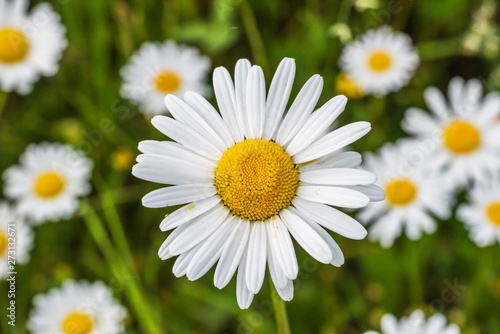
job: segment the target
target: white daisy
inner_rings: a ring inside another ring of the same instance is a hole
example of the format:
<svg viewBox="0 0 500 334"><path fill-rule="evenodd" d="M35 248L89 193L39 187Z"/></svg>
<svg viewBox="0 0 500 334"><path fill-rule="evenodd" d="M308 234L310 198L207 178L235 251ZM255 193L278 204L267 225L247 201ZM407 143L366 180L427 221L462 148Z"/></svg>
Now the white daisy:
<svg viewBox="0 0 500 334"><path fill-rule="evenodd" d="M395 32L388 26L384 26L376 30L369 30L364 34L346 46L339 61L339 65L343 71L347 73L361 88L365 93L377 95L384 95L392 91L398 91L408 83L419 63L419 58L416 50L412 44L411 38L407 34Z"/></svg>
<svg viewBox="0 0 500 334"><path fill-rule="evenodd" d="M365 228L351 217L332 207L359 208L368 204L373 191L371 184L376 180L375 174L355 169L361 162L361 156L354 152L339 152L342 148L363 136L371 129L368 122L353 123L326 134L324 133L344 109L347 99L343 96L334 97L313 113L323 86L323 79L318 75L313 76L304 86L284 117L295 74L295 61L286 57L279 65L266 97L265 79L261 68L244 59L237 62L234 83L228 71L222 67L215 69L213 78L215 93L222 117L200 94L189 92L184 95L184 100L172 95L166 96L165 101L174 118L155 116L151 123L174 142L143 141L138 145L141 152L133 169L133 175L146 180L170 185L147 194L142 200L145 207L158 208L188 203L164 219L160 226L163 231L175 229L160 248L159 255L163 260L178 255L173 271L176 276L186 275L191 281L200 278L218 261L214 281L216 287L221 288L227 285L238 267L237 297L240 308L247 308L262 286L267 262L273 282L283 300L291 300L293 295L292 280L297 277L298 266L290 233L312 257L321 262L339 266L345 261L342 252L323 226L351 239L363 239L366 234Z"/></svg>
<svg viewBox="0 0 500 334"><path fill-rule="evenodd" d="M63 283L62 288L58 289L53 289L47 293L35 296L34 301L34 306L30 313L29 319L27 324L31 334L116 334L125 332L123 322L126 315L126 311L117 301L113 299L112 292L103 282L97 282L91 283L84 281L76 282L72 280L68 280Z"/></svg>
<svg viewBox="0 0 500 334"><path fill-rule="evenodd" d="M403 130L420 140L420 151L429 157L429 161L435 169L439 170L449 183L456 187L464 186L470 180L480 180L489 178L500 170L500 124L497 120L500 115L500 96L496 93L490 93L483 98L481 83L477 80L473 79L466 82L460 78L453 78L449 85L448 92L450 103L448 104L440 91L433 87L425 90L424 97L431 114L417 108L410 108L406 113L402 123Z"/></svg>
<svg viewBox="0 0 500 334"><path fill-rule="evenodd" d="M121 92L123 97L131 100L140 105L140 111L147 115L168 114L164 99L167 94L173 94L181 97L186 91L193 91L205 96L209 96L210 90L206 82L211 63L209 58L200 54L197 48L184 45L177 45L174 41L168 40L162 43L145 42L135 53L127 64L121 69L121 75L124 81Z"/></svg>
<svg viewBox="0 0 500 334"><path fill-rule="evenodd" d="M458 218L464 222L470 231L470 238L480 247L488 246L500 242L500 180L497 178L482 182L475 185L468 195L469 203L461 205L458 209L457 214Z"/></svg>
<svg viewBox="0 0 500 334"><path fill-rule="evenodd" d="M18 0L14 1L0 0L0 86L3 91L16 91L21 94L26 94L30 92L34 83L42 76L54 76L58 70L58 63L67 44L65 37L65 27L61 24L59 16L48 3L41 3L34 7L30 13L28 13L29 0Z"/></svg>
<svg viewBox="0 0 500 334"><path fill-rule="evenodd" d="M6 273L14 270L10 267L9 269L8 256L15 256L15 265L24 264L28 262L30 257L29 253L33 245L33 234L31 229L19 215L6 202L0 202L0 278L5 277ZM15 252L9 254L9 243L14 244ZM16 239L14 240L9 240L9 238Z"/></svg>
<svg viewBox="0 0 500 334"><path fill-rule="evenodd" d="M74 151L70 146L57 143L30 144L20 158L20 165L11 167L4 172L5 190L6 196L17 201L18 212L26 216L31 223L40 224L48 220L57 220L70 217L76 210L78 205L77 197L88 194L91 189L89 181L93 164L91 160L84 156L82 152Z"/></svg>
<svg viewBox="0 0 500 334"><path fill-rule="evenodd" d="M402 233L404 229L407 236L412 240L418 240L425 233L433 233L436 228L436 223L430 212L442 219L448 219L451 214L452 197L447 185L436 175L429 173L427 163L420 154L415 143L408 141L402 141L397 144L386 144L380 151L378 155L367 154L365 161L365 168L379 177L376 184L386 191L386 201L371 204L358 213L357 219L366 224L374 221L369 230L369 239L373 241L379 241L383 247L390 247L393 243Z"/></svg>
<svg viewBox="0 0 500 334"><path fill-rule="evenodd" d="M426 321L424 313L420 310L416 310L408 317L404 317L399 321L391 314L384 315L381 321L381 327L382 331L381 334L460 334L460 329L454 324L447 325L447 321L444 315L440 314L436 314L432 316ZM377 332L373 331L369 331L364 334L380 334Z"/></svg>

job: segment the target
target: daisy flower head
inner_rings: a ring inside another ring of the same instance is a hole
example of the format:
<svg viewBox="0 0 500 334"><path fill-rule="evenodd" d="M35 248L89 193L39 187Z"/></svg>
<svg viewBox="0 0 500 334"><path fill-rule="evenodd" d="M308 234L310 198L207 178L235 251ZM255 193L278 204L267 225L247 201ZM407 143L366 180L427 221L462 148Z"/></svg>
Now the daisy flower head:
<svg viewBox="0 0 500 334"><path fill-rule="evenodd" d="M33 245L33 233L29 225L25 223L24 219L18 215L14 208L13 208L5 202L0 202L0 278L5 277L8 271L13 271L8 269L8 265L9 247L9 243L15 245L15 254L16 264L24 264L28 262L30 257L29 253Z"/></svg>
<svg viewBox="0 0 500 334"><path fill-rule="evenodd" d="M76 211L78 204L77 197L89 194L91 189L89 181L93 164L91 160L84 156L82 152L73 150L70 146L58 143L44 143L38 144L30 144L20 158L20 164L9 168L4 172L5 192L6 196L16 201L18 212L27 217L29 222L35 224L40 224L49 220L54 221L70 217Z"/></svg>
<svg viewBox="0 0 500 334"><path fill-rule="evenodd" d="M444 315L440 314L435 314L426 320L424 313L420 310L416 310L408 317L404 317L399 321L393 314L386 314L382 317L381 324L381 333L373 331L364 332L366 334L460 334L460 329L454 324L447 324L447 321Z"/></svg>
<svg viewBox="0 0 500 334"><path fill-rule="evenodd" d="M139 145L140 154L132 171L136 177L153 182L172 185L152 192L143 197L143 206L157 208L183 204L187 204L166 217L159 227L164 231L174 229L160 248L159 255L162 259L178 256L173 269L175 276L186 275L190 281L200 278L218 261L214 279L215 287L225 287L237 270L237 300L241 308L248 308L255 294L261 289L267 264L275 286L283 300L291 300L293 295L293 280L297 277L298 267L291 236L313 257L320 262L339 266L345 262L341 250L325 228L352 239L363 239L367 233L364 227L352 218L333 207L358 208L370 203L375 175L355 168L361 163L361 156L354 152L340 152L342 148L365 135L371 129L368 122L353 123L325 134L328 128L343 111L347 101L344 96L336 96L314 111L323 86L323 79L317 74L307 81L285 115L285 111L295 75L295 61L286 57L280 64L272 80L267 97L263 70L258 66L252 66L248 60L242 59L236 63L234 82L225 67L216 68L213 77L215 94L221 115L199 94L192 92L185 93L184 100L170 94L164 99L174 118L159 116L152 118L152 124L173 141L143 141Z"/></svg>
<svg viewBox="0 0 500 334"><path fill-rule="evenodd" d="M145 42L132 56L129 61L121 70L121 74L123 81L121 95L139 105L141 112L148 116L153 116L159 114L168 114L168 110L164 102L165 95L171 94L181 96L188 91L192 91L206 97L210 94L210 88L206 83L211 64L210 59L206 56L201 55L197 48L175 43L172 39L161 43Z"/></svg>
<svg viewBox="0 0 500 334"><path fill-rule="evenodd" d="M27 325L31 333L36 334L56 333L65 334L116 334L125 332L123 323L126 316L126 311L117 301L113 299L112 291L103 282L99 282L90 283L86 281L80 281L66 280L60 289L52 289L48 293L36 295L33 302L34 306L30 313Z"/></svg>
<svg viewBox="0 0 500 334"><path fill-rule="evenodd" d="M498 177L491 180L486 180L480 183L476 183L468 195L469 203L461 205L458 209L457 214L458 218L463 221L470 232L470 238L480 247L488 246L500 242L500 180Z"/></svg>
<svg viewBox="0 0 500 334"><path fill-rule="evenodd" d="M377 185L385 191L386 196L385 201L371 204L364 208L358 213L357 218L366 225L372 222L368 236L370 240L380 242L383 247L391 247L396 239L400 237L403 231L412 240L417 240L425 233L434 233L437 224L431 214L443 219L449 218L451 212L452 198L450 188L436 175L432 175L427 167L427 163L418 150L417 145L412 141L405 140L394 144L387 144L376 154L368 154L365 158L364 168L378 176Z"/></svg>
<svg viewBox="0 0 500 334"><path fill-rule="evenodd" d="M385 95L390 92L398 91L408 83L417 67L419 63L419 58L416 49L413 47L411 38L407 35L403 33L395 32L388 26L384 26L378 29L369 30L364 34L346 46L339 60L339 65L343 72L347 73L357 85L359 85L361 90L368 94L379 95Z"/></svg>
<svg viewBox="0 0 500 334"><path fill-rule="evenodd" d="M67 44L65 36L65 27L61 24L59 15L53 9L49 3L41 3L36 6L28 13L29 0L23 0L11 1L7 0L0 0L0 88L5 91L15 91L21 94L26 94L30 92L34 83L42 76L54 76L58 70L58 63Z"/></svg>
<svg viewBox="0 0 500 334"><path fill-rule="evenodd" d="M490 178L500 170L500 124L497 119L500 115L500 96L496 93L490 93L483 98L482 86L479 80L473 79L466 82L461 78L456 77L451 80L448 89L449 103L437 88L432 87L425 89L424 98L431 112L429 113L417 108L411 108L406 111L402 124L403 129L420 141L421 151L426 153L434 169L438 170L447 181L457 189L471 181L478 181Z"/></svg>

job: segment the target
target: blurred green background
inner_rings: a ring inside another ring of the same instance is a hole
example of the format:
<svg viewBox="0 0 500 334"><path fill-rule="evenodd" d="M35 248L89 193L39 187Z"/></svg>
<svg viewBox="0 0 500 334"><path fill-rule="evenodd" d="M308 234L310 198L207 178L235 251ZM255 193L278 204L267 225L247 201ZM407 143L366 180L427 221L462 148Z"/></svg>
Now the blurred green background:
<svg viewBox="0 0 500 334"><path fill-rule="evenodd" d="M56 77L42 79L28 96L0 93L0 106L5 102L0 120L0 171L14 165L28 144L44 141L68 142L88 153L95 163L92 179L94 191L83 203L80 211L72 220L46 224L36 228L35 244L29 264L17 267L17 327L8 329L5 318L1 322L1 333L26 333L25 323L35 294L46 292L68 278L105 281L114 291L116 297L129 311L126 328L131 333L274 333L275 325L268 285L258 294L249 310L240 310L236 304L234 279L222 292L213 286L213 269L200 280L191 283L184 277L178 280L171 272L174 260L161 261L156 254L167 233L161 233L158 227L164 215L174 209L145 209L139 199L158 185L135 179L130 172L138 142L147 139L164 140L137 109L119 96L119 69L143 42L171 39L198 47L212 59L213 67L226 66L232 72L238 58L247 58L263 67L268 83L280 60L285 56L295 58L297 67L293 97L312 74L319 73L325 78L325 85L320 104L335 95L335 80L338 73L337 61L345 42L369 29L386 23L411 35L421 57L421 65L407 88L383 98L368 97L350 101L339 121L339 126L359 119L371 122L374 130L353 145L360 152L370 151L404 136L399 125L404 111L411 106L425 108L422 96L425 87L434 86L444 90L452 76L480 78L488 91L500 88L498 9L495 1L463 0L378 1L374 0L308 1L227 0L209 1L182 0L156 1L149 0L111 1L60 0L51 2L62 17L69 42ZM388 250L366 240L354 241L335 236L346 256L346 264L340 268L319 264L296 245L300 271L295 284L295 298L286 304L293 333L361 333L369 329L379 329L380 318L386 311L400 317L417 307L430 313L441 312L462 328L462 334L500 333L500 249L498 245L481 249L470 241L461 221L439 221L438 231L413 243L403 236ZM6 308L6 282L1 282L1 310Z"/></svg>

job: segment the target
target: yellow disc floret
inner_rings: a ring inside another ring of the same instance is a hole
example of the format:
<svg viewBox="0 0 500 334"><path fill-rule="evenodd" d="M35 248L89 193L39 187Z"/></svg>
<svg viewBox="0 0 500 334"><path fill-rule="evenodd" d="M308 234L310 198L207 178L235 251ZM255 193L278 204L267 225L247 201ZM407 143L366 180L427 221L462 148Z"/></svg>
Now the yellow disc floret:
<svg viewBox="0 0 500 334"><path fill-rule="evenodd" d="M466 121L456 120L447 125L444 130L443 135L444 144L447 149L453 153L458 154L465 154L470 153L478 148L480 144L481 138L480 132L478 130L474 125Z"/></svg>
<svg viewBox="0 0 500 334"><path fill-rule="evenodd" d="M392 63L392 59L388 52L381 50L377 51L375 51L369 56L368 61L368 65L370 69L376 72L381 72L385 71L390 67Z"/></svg>
<svg viewBox="0 0 500 334"><path fill-rule="evenodd" d="M359 99L363 97L365 93L355 81L349 76L345 73L340 73L336 79L336 90L338 94L343 95L350 99Z"/></svg>
<svg viewBox="0 0 500 334"><path fill-rule="evenodd" d="M177 73L168 70L160 73L156 76L154 84L156 89L161 92L167 94L176 92L179 88L181 84L181 80Z"/></svg>
<svg viewBox="0 0 500 334"><path fill-rule="evenodd" d="M266 219L278 213L283 209L289 206L298 186L298 172L295 167L290 156L286 154L282 147L271 141L259 139L248 139L234 145L225 152L221 158L216 169L215 180L216 186L224 204L229 207L232 213L239 216L253 221Z"/></svg>
<svg viewBox="0 0 500 334"><path fill-rule="evenodd" d="M417 193L417 189L414 183L407 179L402 178L400 179L394 179L388 183L385 190L386 194L386 198L388 202L392 205L397 206L401 206L410 204L415 198Z"/></svg>
<svg viewBox="0 0 500 334"><path fill-rule="evenodd" d="M8 239L6 234L2 231L0 231L0 256L1 256L6 252L8 243Z"/></svg>
<svg viewBox="0 0 500 334"><path fill-rule="evenodd" d="M64 334L89 334L92 330L93 325L92 320L88 314L81 312L72 312L63 320L62 327Z"/></svg>
<svg viewBox="0 0 500 334"><path fill-rule="evenodd" d="M490 221L494 224L500 227L500 201L496 202L494 202L490 204L487 208L487 215Z"/></svg>
<svg viewBox="0 0 500 334"><path fill-rule="evenodd" d="M25 58L28 53L29 49L29 43L27 37L21 32L15 29L7 28L0 28L0 62L11 64L21 61Z"/></svg>
<svg viewBox="0 0 500 334"><path fill-rule="evenodd" d="M58 172L49 171L40 174L35 181L34 188L35 193L40 197L45 198L51 198L55 197L60 194L64 190L65 182L63 178Z"/></svg>

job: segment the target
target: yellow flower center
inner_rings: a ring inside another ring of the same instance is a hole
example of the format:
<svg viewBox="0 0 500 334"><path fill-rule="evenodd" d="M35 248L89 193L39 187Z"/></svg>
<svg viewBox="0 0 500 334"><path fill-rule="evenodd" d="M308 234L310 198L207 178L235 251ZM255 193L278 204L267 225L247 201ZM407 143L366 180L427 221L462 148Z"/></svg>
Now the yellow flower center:
<svg viewBox="0 0 500 334"><path fill-rule="evenodd" d="M402 206L411 203L414 199L417 193L417 189L413 182L406 179L395 179L388 183L385 190L386 194L386 198L388 202L392 205L397 206Z"/></svg>
<svg viewBox="0 0 500 334"><path fill-rule="evenodd" d="M161 92L166 94L173 93L178 90L181 84L181 80L179 76L175 72L166 70L161 72L156 76L154 84L156 89Z"/></svg>
<svg viewBox="0 0 500 334"><path fill-rule="evenodd" d="M352 80L352 78L345 73L340 73L336 79L336 89L338 94L344 95L348 98L353 99L357 99L362 98L365 94L363 90Z"/></svg>
<svg viewBox="0 0 500 334"><path fill-rule="evenodd" d="M500 202L492 202L487 208L487 215L490 221L494 224L498 226L500 226Z"/></svg>
<svg viewBox="0 0 500 334"><path fill-rule="evenodd" d="M381 51L376 51L372 53L369 57L368 61L368 65L371 70L378 72L382 72L386 70L390 67L392 63L392 59L391 57L386 51L380 50Z"/></svg>
<svg viewBox="0 0 500 334"><path fill-rule="evenodd" d="M0 231L0 256L1 256L6 252L8 243L8 239L6 234L2 231Z"/></svg>
<svg viewBox="0 0 500 334"><path fill-rule="evenodd" d="M35 182L34 189L35 193L40 197L47 198L52 198L60 194L64 188L65 182L62 176L58 173L50 171L51 172L45 172L39 175Z"/></svg>
<svg viewBox="0 0 500 334"><path fill-rule="evenodd" d="M26 56L29 50L30 45L26 36L21 32L15 29L7 28L2 28L0 31L0 62L7 63L15 63L23 60Z"/></svg>
<svg viewBox="0 0 500 334"><path fill-rule="evenodd" d="M278 213L283 209L289 206L298 186L298 173L290 157L286 153L281 146L273 142L260 139L248 139L232 146L222 155L215 172L215 183L219 193L225 205L229 207L232 213L239 216L253 221L266 219Z"/></svg>
<svg viewBox="0 0 500 334"><path fill-rule="evenodd" d="M452 152L458 154L466 154L471 152L477 149L480 144L481 138L480 133L476 127L468 122L459 120L454 121L445 127L443 134L444 144L447 149Z"/></svg>
<svg viewBox="0 0 500 334"><path fill-rule="evenodd" d="M62 326L64 334L88 334L91 332L93 325L92 320L88 314L81 312L72 312L63 320Z"/></svg>

